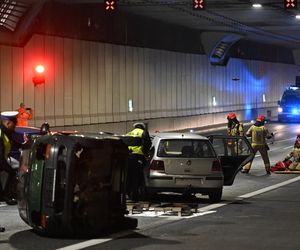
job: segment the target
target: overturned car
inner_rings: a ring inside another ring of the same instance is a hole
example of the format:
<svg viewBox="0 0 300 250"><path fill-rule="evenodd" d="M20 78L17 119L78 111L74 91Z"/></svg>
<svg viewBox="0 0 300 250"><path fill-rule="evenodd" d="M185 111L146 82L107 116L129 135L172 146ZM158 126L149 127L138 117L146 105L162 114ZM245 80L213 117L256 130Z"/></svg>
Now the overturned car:
<svg viewBox="0 0 300 250"><path fill-rule="evenodd" d="M128 147L120 137L103 133L94 134L80 133L57 133L50 135L38 136L34 139L30 149L22 151L20 164L18 190L19 195L18 206L20 217L37 232L42 234L58 236L89 236L94 235L118 228L133 228L137 226L137 221L126 217L126 197L125 192L128 151Z"/></svg>

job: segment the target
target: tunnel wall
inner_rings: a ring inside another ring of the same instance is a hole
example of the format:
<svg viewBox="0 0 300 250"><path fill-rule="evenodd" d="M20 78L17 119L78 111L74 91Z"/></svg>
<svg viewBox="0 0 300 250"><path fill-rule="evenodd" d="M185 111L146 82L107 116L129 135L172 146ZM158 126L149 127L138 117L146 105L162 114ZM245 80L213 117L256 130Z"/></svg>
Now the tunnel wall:
<svg viewBox="0 0 300 250"><path fill-rule="evenodd" d="M134 120L142 120L147 122L150 130L175 130L187 127L206 126L211 124L224 122L227 112L233 111L238 113L243 121L253 118L258 112L265 113L270 110L275 115L278 101L285 87L290 83L294 83L299 68L295 65L231 58L226 67L210 65L207 56L152 49L109 44L50 36L34 35L24 48L5 46L0 46L0 111L18 109L19 102L25 102L26 106L34 109L34 119L30 122L30 126L39 126L44 121L48 121L53 127L68 128L76 128L82 130L102 130L120 132L125 132ZM46 80L45 84L34 86L32 82L33 68L36 63L43 63L46 68ZM133 101L133 112L128 111L128 99Z"/></svg>

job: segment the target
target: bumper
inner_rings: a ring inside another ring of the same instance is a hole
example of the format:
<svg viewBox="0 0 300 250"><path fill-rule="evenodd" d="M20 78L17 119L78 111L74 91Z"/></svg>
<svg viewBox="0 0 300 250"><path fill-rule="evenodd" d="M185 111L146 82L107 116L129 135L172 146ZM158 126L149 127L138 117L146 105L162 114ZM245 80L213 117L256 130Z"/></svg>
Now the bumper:
<svg viewBox="0 0 300 250"><path fill-rule="evenodd" d="M217 175L219 176L205 176L201 177L201 176L197 177L197 178L189 176L151 176L147 178L146 183L147 192L151 193L164 192L176 192L180 193L191 192L197 193L206 194L215 189L219 189L223 187L223 176Z"/></svg>
<svg viewBox="0 0 300 250"><path fill-rule="evenodd" d="M282 114L278 114L278 121L300 121L300 114L284 113L280 113Z"/></svg>

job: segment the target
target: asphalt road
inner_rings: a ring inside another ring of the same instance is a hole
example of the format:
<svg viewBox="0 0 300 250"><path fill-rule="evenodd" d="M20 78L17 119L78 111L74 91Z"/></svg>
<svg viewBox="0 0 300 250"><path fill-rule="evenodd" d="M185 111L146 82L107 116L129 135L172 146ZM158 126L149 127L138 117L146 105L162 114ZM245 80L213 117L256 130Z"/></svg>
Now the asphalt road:
<svg viewBox="0 0 300 250"><path fill-rule="evenodd" d="M300 175L294 174L276 174L266 175L261 157L256 156L250 174L238 174L233 185L229 187L224 187L222 202L215 204L209 204L207 196L199 196L189 201L197 204L198 209L196 213L179 216L173 213L155 213L150 211L129 215L138 219L138 229L119 232L112 235L107 235L94 239L59 239L42 237L36 234L20 219L16 206L7 206L1 202L0 213L0 225L6 226L6 231L0 234L0 249L84 249L219 249L299 249L300 241L298 234L300 230ZM275 142L271 144L269 153L271 164L275 164L278 160L282 160L292 147L295 137L300 131L300 126L296 124L283 124L272 123L268 124L270 131L275 133ZM160 201L169 202L173 199L177 202L183 198L176 196L163 196L159 197ZM220 131L206 131L202 134L210 134L224 132Z"/></svg>

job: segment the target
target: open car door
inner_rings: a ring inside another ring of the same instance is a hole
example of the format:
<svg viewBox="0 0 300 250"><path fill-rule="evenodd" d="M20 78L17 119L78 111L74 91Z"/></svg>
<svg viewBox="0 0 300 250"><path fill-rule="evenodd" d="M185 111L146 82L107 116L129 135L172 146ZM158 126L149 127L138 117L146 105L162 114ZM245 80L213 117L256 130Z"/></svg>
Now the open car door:
<svg viewBox="0 0 300 250"><path fill-rule="evenodd" d="M214 135L207 136L212 144L220 160L223 169L224 179L224 185L232 185L234 181L236 175L241 168L249 162L253 160L254 156L254 153L250 143L245 136L240 136L215 135Z"/></svg>

